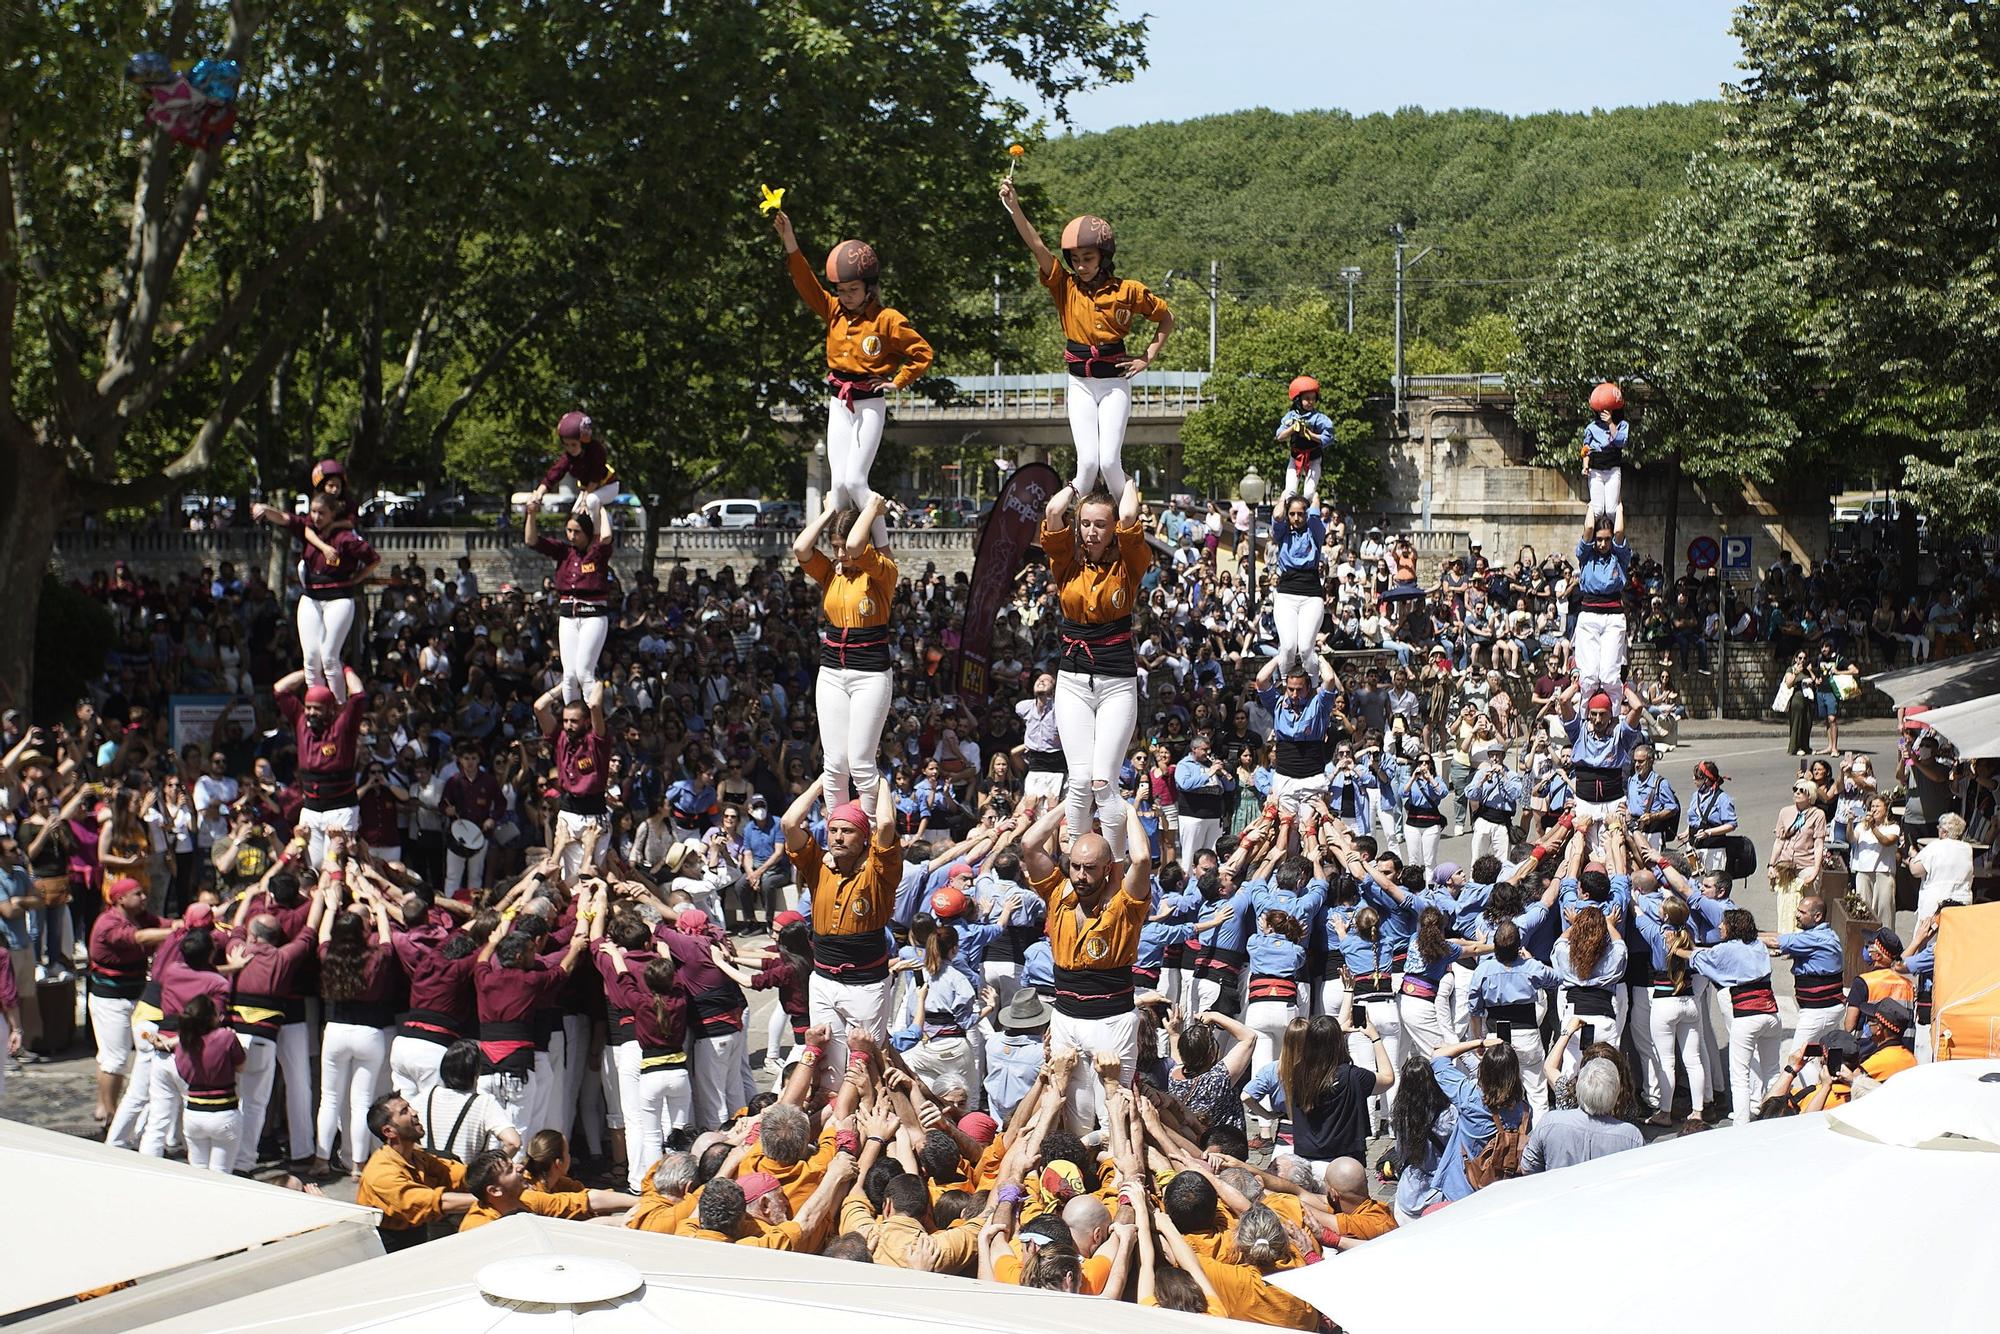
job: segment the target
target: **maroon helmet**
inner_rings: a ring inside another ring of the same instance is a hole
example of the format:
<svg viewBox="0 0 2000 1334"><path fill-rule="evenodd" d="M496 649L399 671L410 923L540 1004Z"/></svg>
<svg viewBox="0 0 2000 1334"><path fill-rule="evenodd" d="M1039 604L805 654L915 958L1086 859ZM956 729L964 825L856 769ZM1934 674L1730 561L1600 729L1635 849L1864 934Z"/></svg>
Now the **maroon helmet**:
<svg viewBox="0 0 2000 1334"><path fill-rule="evenodd" d="M338 477L344 480L347 474L344 466L339 459L327 458L316 464L311 473L312 484L316 489L322 486L328 478Z"/></svg>
<svg viewBox="0 0 2000 1334"><path fill-rule="evenodd" d="M1093 215L1083 215L1069 221L1062 230L1061 249L1069 251L1085 247L1097 248L1104 260L1109 260L1115 252L1116 244L1114 231L1108 221Z"/></svg>
<svg viewBox="0 0 2000 1334"><path fill-rule="evenodd" d="M588 415L580 411L571 411L563 416L558 423L557 431L560 439L577 439L587 442L592 439L594 432L594 422Z"/></svg>
<svg viewBox="0 0 2000 1334"><path fill-rule="evenodd" d="M880 268L878 256L870 245L856 238L840 242L829 252L825 264L825 272L828 281L835 284L851 281L858 281L871 284L878 281Z"/></svg>

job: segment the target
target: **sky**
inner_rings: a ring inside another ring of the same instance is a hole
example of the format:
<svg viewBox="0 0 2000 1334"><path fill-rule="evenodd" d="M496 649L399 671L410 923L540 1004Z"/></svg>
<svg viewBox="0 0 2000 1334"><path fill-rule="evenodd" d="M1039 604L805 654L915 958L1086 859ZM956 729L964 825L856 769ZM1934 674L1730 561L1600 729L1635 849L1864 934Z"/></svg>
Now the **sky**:
<svg viewBox="0 0 2000 1334"><path fill-rule="evenodd" d="M1335 108L1361 115L1416 105L1432 110L1474 107L1518 115L1713 99L1722 83L1738 78L1739 45L1728 30L1735 0L1401 0L1118 0L1121 17L1149 14L1148 66L1131 81L1071 99L1071 121L1079 133L1261 107L1279 111Z"/></svg>

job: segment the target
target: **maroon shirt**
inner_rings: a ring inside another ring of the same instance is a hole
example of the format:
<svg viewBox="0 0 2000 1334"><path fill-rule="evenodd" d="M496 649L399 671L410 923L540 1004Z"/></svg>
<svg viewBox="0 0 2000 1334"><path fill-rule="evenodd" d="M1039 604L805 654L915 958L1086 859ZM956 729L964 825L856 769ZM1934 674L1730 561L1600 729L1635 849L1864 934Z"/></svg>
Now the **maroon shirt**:
<svg viewBox="0 0 2000 1334"><path fill-rule="evenodd" d="M752 978L753 989L777 988L781 1009L789 1016L805 1016L809 1010L808 987L808 974L782 959L766 966Z"/></svg>
<svg viewBox="0 0 2000 1334"><path fill-rule="evenodd" d="M319 535L334 549L334 556L329 558L315 545L304 538L308 523L306 516L294 514L286 516L285 525L303 547L304 589L308 597L325 598L349 596L354 591L353 586L379 558L369 543L352 529Z"/></svg>
<svg viewBox="0 0 2000 1334"><path fill-rule="evenodd" d="M604 599L610 591L610 558L612 547L610 541L594 541L581 552L565 539L540 536L533 545L535 550L557 562L555 585L558 594L564 597L596 601Z"/></svg>
<svg viewBox="0 0 2000 1334"><path fill-rule="evenodd" d="M367 707L367 697L359 692L351 693L324 729L314 729L305 712L302 693L290 692L277 695L276 703L280 713L294 728L300 774L345 777L351 784L356 768L358 724Z"/></svg>
<svg viewBox="0 0 2000 1334"><path fill-rule="evenodd" d="M543 488L554 490L566 474L574 479L580 491L595 491L611 478L611 470L605 448L598 438L581 442L579 451L574 457L561 449L541 480Z"/></svg>
<svg viewBox="0 0 2000 1334"><path fill-rule="evenodd" d="M610 739L586 728L580 739L572 741L567 731L559 725L553 735L556 758L558 788L565 795L584 797L601 797L606 790L608 779L608 762L611 752Z"/></svg>
<svg viewBox="0 0 2000 1334"><path fill-rule="evenodd" d="M92 926L88 946L90 967L94 970L129 978L144 983L147 964L146 947L139 943L135 934L141 929L158 929L162 924L161 920L149 912L142 912L137 922L128 918L122 910L110 909L101 913Z"/></svg>
<svg viewBox="0 0 2000 1334"><path fill-rule="evenodd" d="M182 1042L174 1053L174 1065L191 1092L234 1090L237 1082L237 1071L246 1061L246 1052L233 1030L225 1026L210 1030L193 1042Z"/></svg>
<svg viewBox="0 0 2000 1334"><path fill-rule="evenodd" d="M398 932L393 938L393 950L409 979L409 1008L449 1016L468 1029L475 1013L473 974L477 962L476 953L457 959L447 959L435 944L419 935Z"/></svg>
<svg viewBox="0 0 2000 1334"><path fill-rule="evenodd" d="M394 957L392 951L385 945L377 943L366 946L362 971L363 979L360 991L355 995L338 998L326 998L334 1003L367 1004L380 1004L390 1001L394 995L398 975L392 966ZM317 955L323 967L331 945L330 941L319 944ZM324 992L324 976L322 976L322 992Z"/></svg>
<svg viewBox="0 0 2000 1334"><path fill-rule="evenodd" d="M653 992L638 971L644 965L636 964L628 955L627 962L632 971L621 971L613 966L609 955L599 954L598 965L608 1000L630 1014L634 1036L642 1047L677 1052L685 1051L687 1034L687 998L677 985L662 994ZM665 1014L666 1026L662 1026L655 1004L656 995Z"/></svg>
<svg viewBox="0 0 2000 1334"><path fill-rule="evenodd" d="M316 955L316 939L304 931L302 922L300 928L284 945L274 946L253 939L245 942L249 957L243 968L234 975L234 990L237 995L280 997L295 997L304 995L312 970L312 962Z"/></svg>
<svg viewBox="0 0 2000 1334"><path fill-rule="evenodd" d="M504 807L504 794L495 774L483 767L469 778L462 769L446 782L442 794L442 802L454 811L453 818L467 819L482 825L489 820L496 819Z"/></svg>
<svg viewBox="0 0 2000 1334"><path fill-rule="evenodd" d="M177 940L174 952L156 961L156 976L161 988L160 1010L166 1018L175 1021L190 1001L198 995L207 994L213 999L219 1015L227 1016L230 1003L230 983L227 977L212 970L191 968L180 958Z"/></svg>
<svg viewBox="0 0 2000 1334"><path fill-rule="evenodd" d="M527 1023L536 1009L548 1006L567 979L559 969L541 967L522 969L504 967L495 959L489 958L473 970L478 1017L482 1023Z"/></svg>
<svg viewBox="0 0 2000 1334"><path fill-rule="evenodd" d="M393 794L384 789L376 788L361 797L359 831L361 838L373 848L395 847L401 844L401 831L397 823L400 804Z"/></svg>

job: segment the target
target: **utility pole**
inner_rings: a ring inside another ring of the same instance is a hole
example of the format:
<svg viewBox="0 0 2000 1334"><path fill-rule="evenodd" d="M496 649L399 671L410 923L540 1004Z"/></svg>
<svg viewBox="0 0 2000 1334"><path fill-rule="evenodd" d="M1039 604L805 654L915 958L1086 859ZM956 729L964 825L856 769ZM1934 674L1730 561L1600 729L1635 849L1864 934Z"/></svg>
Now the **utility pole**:
<svg viewBox="0 0 2000 1334"><path fill-rule="evenodd" d="M1402 425L1406 392L1406 382L1404 356L1404 280L1407 270L1412 269L1435 250L1435 246L1428 246L1406 262L1405 258L1406 240L1404 223L1392 224L1391 232L1395 240L1395 266L1394 351L1395 365L1394 408L1398 428Z"/></svg>
<svg viewBox="0 0 2000 1334"><path fill-rule="evenodd" d="M993 276L993 303L995 355L993 365L993 373L996 379L1002 374L1002 365L1000 355L1002 324L1002 288L1000 275L996 272Z"/></svg>
<svg viewBox="0 0 2000 1334"><path fill-rule="evenodd" d="M1358 266L1344 266L1338 274L1347 285L1346 332L1352 336L1354 329L1354 313L1355 287L1363 272Z"/></svg>
<svg viewBox="0 0 2000 1334"><path fill-rule="evenodd" d="M1218 284L1219 276L1219 261L1212 259L1210 266L1209 289L1209 330L1208 369L1212 374L1215 368L1217 347L1217 319L1219 292Z"/></svg>

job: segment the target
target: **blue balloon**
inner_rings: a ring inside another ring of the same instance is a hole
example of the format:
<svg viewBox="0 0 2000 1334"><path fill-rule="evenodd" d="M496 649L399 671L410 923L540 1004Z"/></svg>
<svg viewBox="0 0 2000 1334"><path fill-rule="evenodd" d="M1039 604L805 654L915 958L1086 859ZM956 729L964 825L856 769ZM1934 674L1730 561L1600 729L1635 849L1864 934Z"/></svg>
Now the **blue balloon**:
<svg viewBox="0 0 2000 1334"><path fill-rule="evenodd" d="M242 80L238 61L203 59L194 66L189 75L189 82L196 90L211 101L224 105L234 104Z"/></svg>

